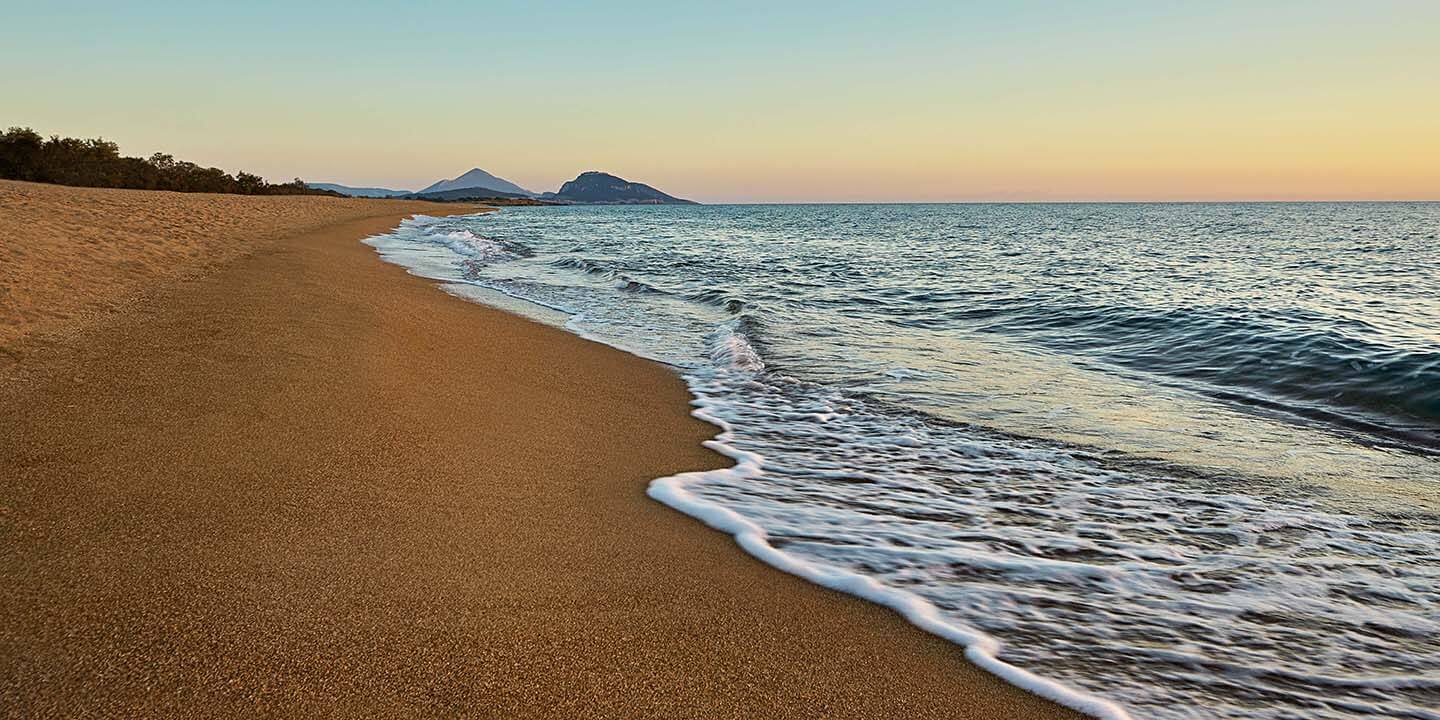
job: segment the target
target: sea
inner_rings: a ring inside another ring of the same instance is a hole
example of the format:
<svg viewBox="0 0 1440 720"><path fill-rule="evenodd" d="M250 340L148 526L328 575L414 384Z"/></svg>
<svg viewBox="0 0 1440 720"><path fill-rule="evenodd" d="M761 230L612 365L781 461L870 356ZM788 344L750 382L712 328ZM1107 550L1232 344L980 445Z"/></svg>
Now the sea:
<svg viewBox="0 0 1440 720"><path fill-rule="evenodd" d="M649 495L734 536L745 550L789 573L890 606L917 625L966 647L969 658L1007 680L1097 716L1111 718L1440 718L1440 203L1264 203L1258 204L895 204L516 207L485 215L409 219L393 233L367 240L384 257L458 295L515 312L671 366L689 383L696 415L717 425L711 448L735 460L734 468L655 479Z"/></svg>

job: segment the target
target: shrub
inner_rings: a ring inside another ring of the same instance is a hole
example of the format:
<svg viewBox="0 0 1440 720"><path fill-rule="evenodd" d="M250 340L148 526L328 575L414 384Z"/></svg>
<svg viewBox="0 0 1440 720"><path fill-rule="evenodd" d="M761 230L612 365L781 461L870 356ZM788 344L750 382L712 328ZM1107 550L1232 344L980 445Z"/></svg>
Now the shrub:
<svg viewBox="0 0 1440 720"><path fill-rule="evenodd" d="M156 153L148 159L122 156L116 143L99 138L86 140L55 136L45 139L31 128L12 127L0 136L0 179L7 179L78 186L262 195L300 194L341 196L335 192L311 188L298 178L289 183L273 184L256 175L241 171L232 176L219 168L203 168L190 162L178 161L168 154Z"/></svg>

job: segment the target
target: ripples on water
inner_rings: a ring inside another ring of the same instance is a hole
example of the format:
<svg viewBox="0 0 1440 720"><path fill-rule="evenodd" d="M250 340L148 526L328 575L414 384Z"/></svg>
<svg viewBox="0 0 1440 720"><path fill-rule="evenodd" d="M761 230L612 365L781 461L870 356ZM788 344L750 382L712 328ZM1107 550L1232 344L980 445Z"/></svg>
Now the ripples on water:
<svg viewBox="0 0 1440 720"><path fill-rule="evenodd" d="M777 549L817 565L853 570L926 599L953 623L985 632L1004 643L1000 659L1124 705L1139 717L1440 717L1440 362L1440 204L729 206L682 208L522 208L490 216L412 222L372 245L420 274L560 309L569 328L681 368L706 409L733 426L732 448L764 456L759 474L716 475L690 490L762 526Z"/></svg>

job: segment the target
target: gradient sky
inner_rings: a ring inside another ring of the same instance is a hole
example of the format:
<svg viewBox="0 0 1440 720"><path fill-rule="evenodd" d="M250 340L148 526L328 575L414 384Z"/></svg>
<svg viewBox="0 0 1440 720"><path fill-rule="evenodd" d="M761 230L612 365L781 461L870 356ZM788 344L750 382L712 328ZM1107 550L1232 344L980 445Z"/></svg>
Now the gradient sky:
<svg viewBox="0 0 1440 720"><path fill-rule="evenodd" d="M1178 2L727 2L698 7L672 2L145 2L0 2L0 125L29 125L42 132L116 140L128 155L165 151L187 160L270 177L415 188L478 166L534 190L552 190L585 169L600 169L702 201L1156 200L1161 199L1440 199L1440 1Z"/></svg>

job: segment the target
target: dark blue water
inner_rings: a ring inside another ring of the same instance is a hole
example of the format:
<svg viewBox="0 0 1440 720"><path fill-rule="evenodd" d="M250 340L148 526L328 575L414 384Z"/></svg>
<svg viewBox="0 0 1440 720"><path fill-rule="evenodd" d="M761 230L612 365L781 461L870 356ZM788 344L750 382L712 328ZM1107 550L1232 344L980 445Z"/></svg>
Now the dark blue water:
<svg viewBox="0 0 1440 720"><path fill-rule="evenodd" d="M1117 703L1140 717L1440 717L1440 396L1440 204L751 206L508 209L494 216L416 221L373 243L389 258L486 302L517 298L555 310L540 317L682 369L706 412L731 426L721 448L758 459L755 468L691 482L690 492L763 528L771 546L814 567L844 569L922 598L951 623L997 639L1001 661Z"/></svg>

